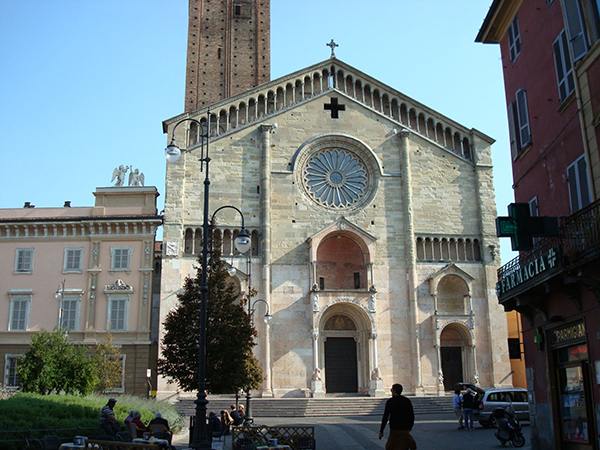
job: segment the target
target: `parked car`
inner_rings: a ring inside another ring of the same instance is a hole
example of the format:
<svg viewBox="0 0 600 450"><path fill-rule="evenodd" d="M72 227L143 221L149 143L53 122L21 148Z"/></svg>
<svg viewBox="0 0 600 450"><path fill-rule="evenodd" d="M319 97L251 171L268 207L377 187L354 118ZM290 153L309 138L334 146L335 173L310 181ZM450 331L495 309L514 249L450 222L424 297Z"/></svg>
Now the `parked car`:
<svg viewBox="0 0 600 450"><path fill-rule="evenodd" d="M499 407L504 408L512 406L519 421L529 421L529 406L526 389L520 388L501 388L497 389L493 388L484 392L479 404L479 408L474 417L482 426L487 427L495 426L495 419L492 413L494 409Z"/></svg>
<svg viewBox="0 0 600 450"><path fill-rule="evenodd" d="M495 419L492 412L495 408L500 407L505 408L512 404L514 410L519 421L529 421L529 407L526 390L522 388L493 388L486 391L479 387L471 383L460 382L455 388L463 391L469 388L475 393L475 403L478 407L474 412L474 420L477 420L482 426L486 427L495 426Z"/></svg>

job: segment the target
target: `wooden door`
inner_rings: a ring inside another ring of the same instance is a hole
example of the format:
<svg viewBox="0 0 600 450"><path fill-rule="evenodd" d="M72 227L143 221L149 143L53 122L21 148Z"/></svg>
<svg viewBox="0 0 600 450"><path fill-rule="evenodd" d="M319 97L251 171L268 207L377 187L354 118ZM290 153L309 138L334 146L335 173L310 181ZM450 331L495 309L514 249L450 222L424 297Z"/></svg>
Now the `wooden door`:
<svg viewBox="0 0 600 450"><path fill-rule="evenodd" d="M353 337L345 338L327 338L325 342L325 355L326 393L332 393L358 392L357 359L356 343Z"/></svg>
<svg viewBox="0 0 600 450"><path fill-rule="evenodd" d="M463 372L461 351L461 347L441 347L442 369L444 380L444 386L445 390L454 390L456 383L468 380L463 380Z"/></svg>

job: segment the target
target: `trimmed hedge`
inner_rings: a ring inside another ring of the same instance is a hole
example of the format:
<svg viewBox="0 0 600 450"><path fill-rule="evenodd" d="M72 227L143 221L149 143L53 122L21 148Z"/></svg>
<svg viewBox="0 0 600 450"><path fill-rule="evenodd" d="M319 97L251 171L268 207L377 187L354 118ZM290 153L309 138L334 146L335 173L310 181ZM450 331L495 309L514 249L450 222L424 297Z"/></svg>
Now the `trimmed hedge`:
<svg viewBox="0 0 600 450"><path fill-rule="evenodd" d="M42 432L32 433L31 437L39 439L51 434L66 438L73 438L76 427L88 428L97 430L86 432L91 436L105 434L99 427L99 414L101 409L107 402L109 395L95 395L84 397L65 395L43 395L24 393L17 393L9 398L0 401L0 417L2 417L2 432L0 432L0 448L23 448L23 446L9 446L6 441L17 439L24 439L23 433L6 433L7 430L52 430L69 429L62 431ZM160 411L164 418L168 420L173 431L177 432L181 427L181 420L174 406L168 403L127 395L122 396L114 396L117 400L117 404L114 409L116 417L122 424L130 409L134 409L140 411L144 423L149 422L153 417L154 412Z"/></svg>

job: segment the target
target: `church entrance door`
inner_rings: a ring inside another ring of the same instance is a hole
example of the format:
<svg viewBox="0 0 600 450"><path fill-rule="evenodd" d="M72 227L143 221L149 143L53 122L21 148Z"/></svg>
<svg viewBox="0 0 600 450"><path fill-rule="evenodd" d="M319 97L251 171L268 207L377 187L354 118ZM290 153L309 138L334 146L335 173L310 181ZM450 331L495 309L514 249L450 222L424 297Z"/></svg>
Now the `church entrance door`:
<svg viewBox="0 0 600 450"><path fill-rule="evenodd" d="M354 338L348 337L329 337L325 342L325 369L326 379L325 384L327 393L354 393L358 391L357 358L356 343Z"/></svg>
<svg viewBox="0 0 600 450"><path fill-rule="evenodd" d="M444 390L454 390L454 386L458 383L463 381L463 372L461 351L461 347L441 347L442 370L444 379Z"/></svg>

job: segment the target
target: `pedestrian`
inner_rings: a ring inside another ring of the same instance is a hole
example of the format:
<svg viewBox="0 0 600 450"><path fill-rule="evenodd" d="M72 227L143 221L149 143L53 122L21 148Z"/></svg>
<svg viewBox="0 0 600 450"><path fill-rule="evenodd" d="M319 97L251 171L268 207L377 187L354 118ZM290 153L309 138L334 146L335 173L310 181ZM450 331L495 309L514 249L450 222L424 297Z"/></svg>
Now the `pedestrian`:
<svg viewBox="0 0 600 450"><path fill-rule="evenodd" d="M103 406L100 413L99 420L99 424L100 426L108 436L115 437L116 433L119 432L120 423L118 421L115 417L114 408L117 402L117 400L113 398L109 398L107 404Z"/></svg>
<svg viewBox="0 0 600 450"><path fill-rule="evenodd" d="M394 384L391 389L392 397L386 403L379 434L379 439L382 439L385 427L389 419L390 433L384 450L413 450L417 448L417 444L410 433L414 424L414 413L411 401L406 397L401 395L404 387L400 384Z"/></svg>
<svg viewBox="0 0 600 450"><path fill-rule="evenodd" d="M235 405L231 403L230 408L231 410L230 415L233 421L233 426L238 426L242 424L242 420L240 417L239 412Z"/></svg>
<svg viewBox="0 0 600 450"><path fill-rule="evenodd" d="M463 398L463 407L464 425L467 431L473 431L473 410L475 406L475 401L474 397L470 388L468 388Z"/></svg>
<svg viewBox="0 0 600 450"><path fill-rule="evenodd" d="M463 400L461 395L460 394L460 389L456 389L454 394L453 401L453 406L456 417L459 419L459 424L458 429L464 429L463 421L462 402Z"/></svg>

